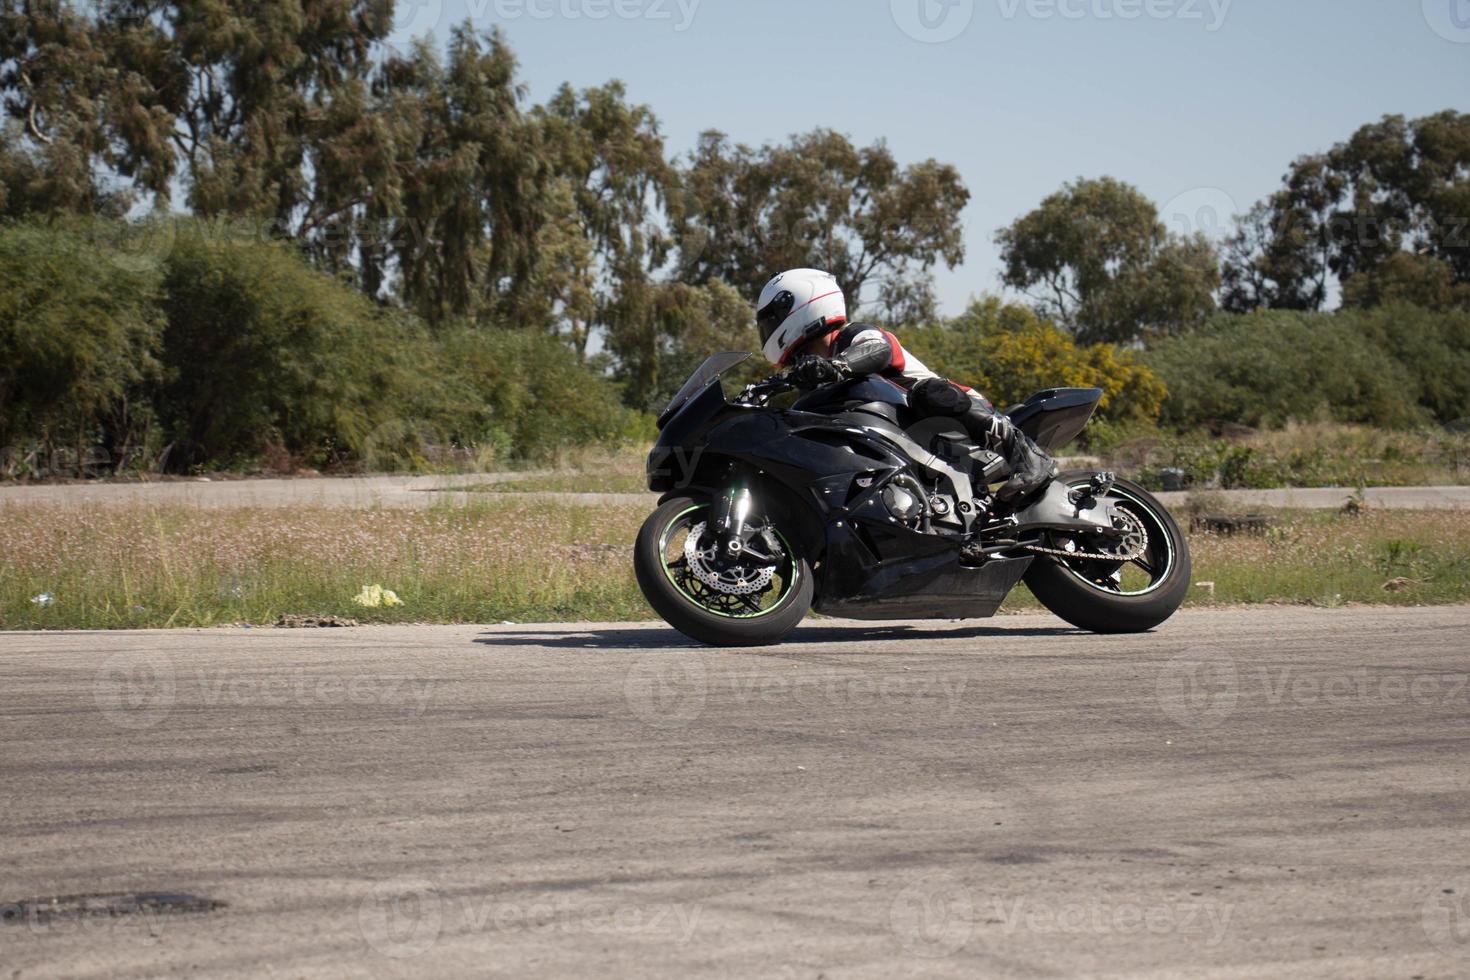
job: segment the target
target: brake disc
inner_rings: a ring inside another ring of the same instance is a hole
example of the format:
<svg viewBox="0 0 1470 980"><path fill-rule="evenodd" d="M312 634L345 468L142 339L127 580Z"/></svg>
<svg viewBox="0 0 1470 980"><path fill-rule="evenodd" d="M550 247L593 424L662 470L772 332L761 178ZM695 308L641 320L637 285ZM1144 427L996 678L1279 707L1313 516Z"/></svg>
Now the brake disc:
<svg viewBox="0 0 1470 980"><path fill-rule="evenodd" d="M738 596L758 594L766 591L774 578L776 570L774 566L758 569L747 566L739 566L723 569L718 568L718 542L713 542L707 547L700 547L708 527L707 522L702 522L690 529L684 548L684 555L689 569L700 582L719 593Z"/></svg>

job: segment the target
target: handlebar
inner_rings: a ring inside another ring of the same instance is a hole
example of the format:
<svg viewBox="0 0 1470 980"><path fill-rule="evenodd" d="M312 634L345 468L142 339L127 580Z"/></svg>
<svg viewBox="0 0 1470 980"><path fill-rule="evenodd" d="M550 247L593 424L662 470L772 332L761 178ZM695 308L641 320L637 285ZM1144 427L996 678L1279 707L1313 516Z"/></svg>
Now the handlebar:
<svg viewBox="0 0 1470 980"><path fill-rule="evenodd" d="M759 399L764 399L786 391L792 390L797 387L788 374L776 374L762 381L749 384L741 393L739 401L743 403L752 403Z"/></svg>

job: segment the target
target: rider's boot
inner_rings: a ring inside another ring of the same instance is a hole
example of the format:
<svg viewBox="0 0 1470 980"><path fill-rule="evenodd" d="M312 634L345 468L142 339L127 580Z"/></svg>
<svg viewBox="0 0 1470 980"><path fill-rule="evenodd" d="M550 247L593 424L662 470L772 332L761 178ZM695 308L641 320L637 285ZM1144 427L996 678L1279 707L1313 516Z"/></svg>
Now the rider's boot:
<svg viewBox="0 0 1470 980"><path fill-rule="evenodd" d="M1052 458L1037 446L1033 440L1013 424L1010 419L976 398L961 420L968 433L981 445L1001 455L1006 461L1011 471L1011 477L996 495L997 501L1007 504L1016 503L1045 486L1058 475L1058 467Z"/></svg>

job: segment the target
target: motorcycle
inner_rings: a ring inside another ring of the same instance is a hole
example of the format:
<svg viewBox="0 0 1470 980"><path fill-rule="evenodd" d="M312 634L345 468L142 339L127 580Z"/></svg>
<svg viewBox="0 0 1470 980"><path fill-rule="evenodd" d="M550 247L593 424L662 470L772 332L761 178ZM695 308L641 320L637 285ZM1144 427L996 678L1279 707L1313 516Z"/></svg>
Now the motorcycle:
<svg viewBox="0 0 1470 980"><path fill-rule="evenodd" d="M773 407L771 400L798 387L781 373L728 395L720 378L752 356L746 353L715 354L696 370L658 419L659 437L647 463L649 488L663 497L638 534L633 561L640 588L653 609L676 630L701 643L725 647L773 645L785 639L810 612L859 620L974 619L991 617L1022 580L1047 609L1078 628L1099 633L1143 633L1167 621L1182 603L1190 586L1191 560L1186 538L1167 509L1142 486L1109 473L1068 471L1017 505L1001 504L990 489L1007 475L1004 459L974 445L953 420L917 418L909 408L906 389L880 376L857 377L801 394L788 408ZM1042 448L1053 454L1081 433L1102 399L1101 389L1058 388L1041 392L1006 414Z"/></svg>

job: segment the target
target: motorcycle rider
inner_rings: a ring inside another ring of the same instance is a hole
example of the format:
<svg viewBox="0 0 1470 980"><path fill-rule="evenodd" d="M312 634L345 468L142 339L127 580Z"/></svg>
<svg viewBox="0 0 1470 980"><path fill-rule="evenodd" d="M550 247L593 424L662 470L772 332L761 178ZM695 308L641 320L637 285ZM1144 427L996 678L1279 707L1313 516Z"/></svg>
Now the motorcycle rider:
<svg viewBox="0 0 1470 980"><path fill-rule="evenodd" d="M834 276L811 268L783 272L767 282L757 302L757 324L767 359L779 367L791 367L793 380L803 388L815 388L851 377L877 374L909 390L911 407L925 417L955 418L978 445L1002 455L1013 474L996 496L999 501L1013 504L1044 486L1058 474L1055 462L979 393L936 375L905 349L893 333L868 324L848 323L845 298Z"/></svg>

